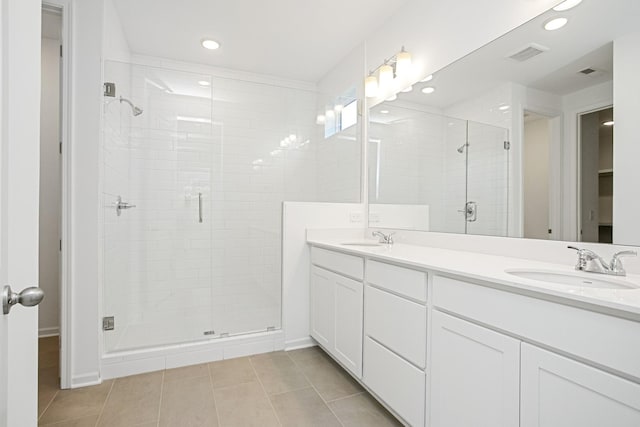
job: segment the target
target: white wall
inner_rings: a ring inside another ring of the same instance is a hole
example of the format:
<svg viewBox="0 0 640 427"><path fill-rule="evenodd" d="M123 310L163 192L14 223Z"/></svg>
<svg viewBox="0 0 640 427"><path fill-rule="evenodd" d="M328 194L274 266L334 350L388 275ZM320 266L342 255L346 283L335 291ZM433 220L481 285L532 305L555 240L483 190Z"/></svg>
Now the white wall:
<svg viewBox="0 0 640 427"><path fill-rule="evenodd" d="M39 332L41 336L59 333L59 316L60 306L59 301L60 271L59 267L60 255L59 247L61 216L61 186L59 146L60 134L60 41L56 39L43 38L41 48L42 70L40 136L40 203L39 236L39 286L44 290L46 297L38 307L39 311Z"/></svg>
<svg viewBox="0 0 640 427"><path fill-rule="evenodd" d="M638 223L640 208L640 198L638 198L638 163L640 159L640 143L638 143L638 118L640 114L640 82L637 78L640 74L640 57L637 52L640 44L640 32L620 38L614 41L614 114L615 121L614 138L614 171L613 242L617 244L638 244L640 240L640 227Z"/></svg>
<svg viewBox="0 0 640 427"><path fill-rule="evenodd" d="M524 194L524 238L548 239L549 216L549 121L546 117L524 123L524 184L523 188Z"/></svg>

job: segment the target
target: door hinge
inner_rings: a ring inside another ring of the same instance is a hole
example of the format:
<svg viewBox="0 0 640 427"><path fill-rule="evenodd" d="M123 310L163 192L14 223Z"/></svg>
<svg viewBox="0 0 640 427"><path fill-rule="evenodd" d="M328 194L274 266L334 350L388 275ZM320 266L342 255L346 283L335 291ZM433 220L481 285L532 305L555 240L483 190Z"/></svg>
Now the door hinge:
<svg viewBox="0 0 640 427"><path fill-rule="evenodd" d="M211 331L205 331L203 334L206 336L211 335L215 335L215 331L213 330L209 330Z"/></svg>
<svg viewBox="0 0 640 427"><path fill-rule="evenodd" d="M62 154L62 141L60 141L59 144L59 154Z"/></svg>
<svg viewBox="0 0 640 427"><path fill-rule="evenodd" d="M552 229L548 229L548 234L552 234Z"/></svg>
<svg viewBox="0 0 640 427"><path fill-rule="evenodd" d="M64 56L63 55L63 47L64 46L60 45L60 57Z"/></svg>
<svg viewBox="0 0 640 427"><path fill-rule="evenodd" d="M510 150L511 145L510 141L504 141L504 149L506 150Z"/></svg>
<svg viewBox="0 0 640 427"><path fill-rule="evenodd" d="M107 317L103 317L102 326L103 331L107 331L114 330L115 328L115 321L114 316L109 316Z"/></svg>
<svg viewBox="0 0 640 427"><path fill-rule="evenodd" d="M59 243L59 251L62 251L62 242L60 238Z"/></svg>

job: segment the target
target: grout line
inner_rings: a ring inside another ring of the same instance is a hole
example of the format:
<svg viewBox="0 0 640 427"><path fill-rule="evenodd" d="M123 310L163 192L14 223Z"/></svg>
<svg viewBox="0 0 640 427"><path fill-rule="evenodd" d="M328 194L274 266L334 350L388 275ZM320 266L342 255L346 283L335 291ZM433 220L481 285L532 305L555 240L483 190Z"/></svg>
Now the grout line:
<svg viewBox="0 0 640 427"><path fill-rule="evenodd" d="M364 389L363 391L354 393L350 395L345 396L330 400L326 400L326 403L330 403L335 402L342 400L347 399L360 395L367 393Z"/></svg>
<svg viewBox="0 0 640 427"><path fill-rule="evenodd" d="M220 420L220 416L218 410L218 405L216 401L215 394L215 389L213 383L213 375L211 371L211 363L207 363L207 370L209 375L210 385L212 393L212 396L214 404L214 408L216 413L217 425L220 426L222 425Z"/></svg>
<svg viewBox="0 0 640 427"><path fill-rule="evenodd" d="M305 373L304 371L298 363L292 358L287 354L289 358L300 371L309 383L311 387L316 393L318 395L325 406L331 412L342 427L344 427L344 423L342 421L338 416L328 404L328 403L322 396L318 391L313 383Z"/></svg>
<svg viewBox="0 0 640 427"><path fill-rule="evenodd" d="M44 409L43 411L38 418L38 422L40 420L51 405L56 397L60 391L60 389L56 390L56 391L51 399ZM59 389L59 386L58 387Z"/></svg>
<svg viewBox="0 0 640 427"><path fill-rule="evenodd" d="M261 387L269 404L273 411L277 421L280 426L283 426L283 424L273 403L271 399L272 396L269 395L266 390L263 383L258 374L252 361L251 357L249 357L249 362L252 369L253 370L257 380Z"/></svg>
<svg viewBox="0 0 640 427"><path fill-rule="evenodd" d="M165 375L166 369L162 371L162 378L160 388L160 394L158 411L157 420L156 426L159 427L160 423L161 410L162 406L163 397L164 389L164 385Z"/></svg>
<svg viewBox="0 0 640 427"><path fill-rule="evenodd" d="M112 382L111 386L103 404L98 417L96 421L95 427L97 427L99 424L101 420L108 401L110 397L114 387L117 380L118 379L113 379Z"/></svg>

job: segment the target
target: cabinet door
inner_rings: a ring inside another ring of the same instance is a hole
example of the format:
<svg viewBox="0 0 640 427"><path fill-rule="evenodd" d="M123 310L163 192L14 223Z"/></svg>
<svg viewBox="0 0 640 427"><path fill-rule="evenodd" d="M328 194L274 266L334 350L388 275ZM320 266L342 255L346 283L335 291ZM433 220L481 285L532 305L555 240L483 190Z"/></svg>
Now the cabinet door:
<svg viewBox="0 0 640 427"><path fill-rule="evenodd" d="M310 295L310 323L311 335L315 340L329 351L333 351L334 339L334 274L318 267L311 266Z"/></svg>
<svg viewBox="0 0 640 427"><path fill-rule="evenodd" d="M343 277L339 275L334 275L335 283L335 356L346 367L359 378L361 378L362 372L362 350L363 328L363 283Z"/></svg>
<svg viewBox="0 0 640 427"><path fill-rule="evenodd" d="M600 427L604 426L627 427L640 427L640 385L559 355L524 343L522 349L521 381L522 385L521 396L521 427ZM610 351L623 351L623 349L610 349Z"/></svg>
<svg viewBox="0 0 640 427"><path fill-rule="evenodd" d="M519 426L519 383L520 341L434 310L432 315L431 384L431 427L450 426L471 426L478 427Z"/></svg>

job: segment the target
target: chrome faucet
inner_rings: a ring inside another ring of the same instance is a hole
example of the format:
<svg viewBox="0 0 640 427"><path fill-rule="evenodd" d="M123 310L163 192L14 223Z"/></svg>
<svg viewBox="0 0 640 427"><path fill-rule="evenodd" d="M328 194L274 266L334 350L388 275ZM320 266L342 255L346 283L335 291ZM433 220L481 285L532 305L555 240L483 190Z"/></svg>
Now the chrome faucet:
<svg viewBox="0 0 640 427"><path fill-rule="evenodd" d="M638 252L630 250L618 252L613 255L612 261L608 263L601 257L594 252L588 249L582 249L572 246L568 246L569 249L575 249L578 253L578 261L575 268L580 271L620 276L626 276L626 272L623 267L620 258L624 256L636 256Z"/></svg>
<svg viewBox="0 0 640 427"><path fill-rule="evenodd" d="M379 243L388 244L390 245L394 243L392 236L396 233L394 232L393 232L387 235L383 233L380 231L375 231L371 233L373 234L371 235L379 237Z"/></svg>

